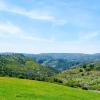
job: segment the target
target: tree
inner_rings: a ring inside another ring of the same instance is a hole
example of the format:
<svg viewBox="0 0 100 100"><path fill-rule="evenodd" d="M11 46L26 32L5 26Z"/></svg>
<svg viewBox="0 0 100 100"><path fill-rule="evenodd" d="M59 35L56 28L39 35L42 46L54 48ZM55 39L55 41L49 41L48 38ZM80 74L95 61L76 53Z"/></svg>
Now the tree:
<svg viewBox="0 0 100 100"><path fill-rule="evenodd" d="M85 63L83 66L84 69L87 67Z"/></svg>
<svg viewBox="0 0 100 100"><path fill-rule="evenodd" d="M90 64L89 68L90 66L90 69L94 69L94 64Z"/></svg>
<svg viewBox="0 0 100 100"><path fill-rule="evenodd" d="M79 72L83 72L83 69L79 69Z"/></svg>

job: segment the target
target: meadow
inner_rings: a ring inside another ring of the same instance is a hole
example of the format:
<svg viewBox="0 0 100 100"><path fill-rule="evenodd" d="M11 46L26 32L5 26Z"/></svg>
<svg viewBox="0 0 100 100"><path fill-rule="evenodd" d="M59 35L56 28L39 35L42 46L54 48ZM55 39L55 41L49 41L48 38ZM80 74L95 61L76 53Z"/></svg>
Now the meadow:
<svg viewBox="0 0 100 100"><path fill-rule="evenodd" d="M21 79L5 77L0 77L0 100L100 100L100 93L98 92L94 92L78 89L65 86L61 85L59 85L52 83L38 81L32 80Z"/></svg>

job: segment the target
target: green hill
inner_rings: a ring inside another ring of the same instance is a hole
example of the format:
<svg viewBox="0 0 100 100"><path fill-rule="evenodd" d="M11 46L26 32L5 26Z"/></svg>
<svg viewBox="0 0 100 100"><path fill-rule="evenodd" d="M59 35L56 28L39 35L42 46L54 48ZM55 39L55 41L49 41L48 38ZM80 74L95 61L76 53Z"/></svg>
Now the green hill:
<svg viewBox="0 0 100 100"><path fill-rule="evenodd" d="M100 62L95 62L93 63L86 64L79 66L75 67L68 70L66 70L60 73L54 78L55 82L61 82L65 85L73 87L80 87L87 90L87 89L92 90L99 90L100 92Z"/></svg>
<svg viewBox="0 0 100 100"><path fill-rule="evenodd" d="M43 66L37 63L30 58L27 58L22 55L18 54L14 55L0 55L0 76L4 76L17 77L22 78L33 79L40 80L44 80L51 76L55 75L57 72L57 71L52 68Z"/></svg>
<svg viewBox="0 0 100 100"><path fill-rule="evenodd" d="M99 100L100 98L100 93L95 92L91 92L79 89L72 88L60 85L50 83L46 82L35 81L31 80L25 80L13 78L1 77L0 78L0 100Z"/></svg>

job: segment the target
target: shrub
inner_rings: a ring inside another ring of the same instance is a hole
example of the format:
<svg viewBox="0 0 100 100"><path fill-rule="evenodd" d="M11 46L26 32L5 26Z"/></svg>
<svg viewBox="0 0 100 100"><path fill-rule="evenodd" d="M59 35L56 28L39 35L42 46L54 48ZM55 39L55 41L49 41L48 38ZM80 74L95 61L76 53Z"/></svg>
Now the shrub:
<svg viewBox="0 0 100 100"><path fill-rule="evenodd" d="M85 63L83 66L84 69L87 67Z"/></svg>
<svg viewBox="0 0 100 100"><path fill-rule="evenodd" d="M63 81L59 79L55 78L54 77L54 82L61 83L63 83Z"/></svg>
<svg viewBox="0 0 100 100"><path fill-rule="evenodd" d="M79 72L83 72L83 69L79 69Z"/></svg>
<svg viewBox="0 0 100 100"><path fill-rule="evenodd" d="M88 88L84 86L81 88L84 90L88 90Z"/></svg>

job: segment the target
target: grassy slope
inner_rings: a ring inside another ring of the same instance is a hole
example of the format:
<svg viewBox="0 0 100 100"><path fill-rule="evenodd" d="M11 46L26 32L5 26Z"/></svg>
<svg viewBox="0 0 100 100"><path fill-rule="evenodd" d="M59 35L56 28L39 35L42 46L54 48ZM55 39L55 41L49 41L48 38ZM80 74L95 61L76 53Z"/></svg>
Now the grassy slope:
<svg viewBox="0 0 100 100"><path fill-rule="evenodd" d="M84 91L80 89L76 89L55 84L44 82L35 81L29 80L23 80L14 78L0 77L0 100L100 100L99 97L100 99L100 93Z"/></svg>

